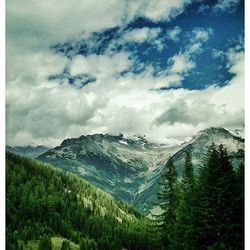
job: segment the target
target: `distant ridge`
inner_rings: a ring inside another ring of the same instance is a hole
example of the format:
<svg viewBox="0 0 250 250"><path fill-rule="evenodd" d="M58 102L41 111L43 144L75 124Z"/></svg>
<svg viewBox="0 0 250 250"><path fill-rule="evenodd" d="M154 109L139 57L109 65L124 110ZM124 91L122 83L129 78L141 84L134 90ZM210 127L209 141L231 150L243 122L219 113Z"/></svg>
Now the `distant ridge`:
<svg viewBox="0 0 250 250"><path fill-rule="evenodd" d="M40 155L44 153L50 149L49 147L44 146L40 145L36 146L29 146L31 145L25 146L11 146L7 145L6 147L6 151L8 151L18 155L32 157L30 158L35 158Z"/></svg>

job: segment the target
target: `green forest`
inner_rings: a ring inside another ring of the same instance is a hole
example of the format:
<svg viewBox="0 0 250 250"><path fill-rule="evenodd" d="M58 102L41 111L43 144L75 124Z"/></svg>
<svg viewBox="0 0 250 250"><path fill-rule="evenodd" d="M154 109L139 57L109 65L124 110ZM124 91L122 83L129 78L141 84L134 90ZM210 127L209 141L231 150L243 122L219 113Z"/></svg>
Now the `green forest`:
<svg viewBox="0 0 250 250"><path fill-rule="evenodd" d="M177 179L177 171L171 157L167 162L161 178L161 188L158 194L158 205L162 212L150 220L129 204L115 200L108 194L75 175L31 159L14 155L7 152L6 157L6 249L45 249L105 249L132 249L145 250L150 249L201 250L205 249L209 250L218 249L236 250L244 249L244 168L243 164L234 169L231 164L226 149L222 146L211 145L201 166L194 166L200 168L195 176L191 152L187 152L182 179ZM31 246L31 242L37 243Z"/></svg>
<svg viewBox="0 0 250 250"><path fill-rule="evenodd" d="M68 173L37 161L7 153L6 162L7 167L6 172L7 177L6 214L6 246L8 250L15 249L27 249L25 247L30 240L40 240L39 249L49 250L50 238L54 236L59 236L67 239L79 245L79 249L105 249L109 250L126 248L127 249L157 249L159 241L152 232L152 222L131 206L125 203L115 201L111 196L71 173ZM64 245L61 249L65 249Z"/></svg>

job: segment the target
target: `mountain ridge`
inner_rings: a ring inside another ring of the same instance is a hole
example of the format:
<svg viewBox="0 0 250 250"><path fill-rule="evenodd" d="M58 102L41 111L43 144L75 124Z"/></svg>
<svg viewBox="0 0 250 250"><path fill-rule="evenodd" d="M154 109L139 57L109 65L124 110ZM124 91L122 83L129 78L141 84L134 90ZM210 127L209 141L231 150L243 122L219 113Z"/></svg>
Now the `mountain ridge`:
<svg viewBox="0 0 250 250"><path fill-rule="evenodd" d="M127 138L121 134L116 136L106 134L84 135L77 138L70 138L63 140L61 144L55 148L51 149L37 157L38 160L50 163L67 171L70 171L86 179L95 185L105 190L119 200L124 200L134 205L144 213L148 213L156 199L156 194L159 189L158 181L168 159L172 157L174 161L180 178L183 170L185 153L188 149L192 151L194 166L198 165L201 161L204 153L212 142L224 144L232 156L233 164L236 165L244 158L244 139L234 135L224 128L209 128L199 132L188 141L180 145L165 144L152 142L143 136L136 136Z"/></svg>
<svg viewBox="0 0 250 250"><path fill-rule="evenodd" d="M12 146L6 145L6 151L8 151L21 156L27 156L33 158L35 158L40 155L44 153L50 149L51 148L41 145L33 146L29 145L25 146Z"/></svg>

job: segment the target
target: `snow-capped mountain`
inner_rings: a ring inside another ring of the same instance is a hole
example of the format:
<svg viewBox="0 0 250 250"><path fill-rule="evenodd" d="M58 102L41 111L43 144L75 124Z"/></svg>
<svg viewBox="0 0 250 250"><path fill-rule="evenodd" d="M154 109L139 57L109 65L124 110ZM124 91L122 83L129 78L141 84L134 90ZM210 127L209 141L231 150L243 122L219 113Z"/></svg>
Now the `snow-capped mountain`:
<svg viewBox="0 0 250 250"><path fill-rule="evenodd" d="M223 128L209 128L199 132L193 137L192 137L190 141L183 144L183 148L174 154L172 158L179 173L180 177L184 166L184 161L187 150L192 152L192 159L194 166L198 166L201 164L204 157L210 145L213 143L217 145L222 144L227 150L230 156L231 162L236 168L242 160L243 162L244 156L244 139L235 135L231 133L227 130ZM197 171L197 167L193 170Z"/></svg>
<svg viewBox="0 0 250 250"><path fill-rule="evenodd" d="M60 146L49 150L36 159L47 162L83 177L99 187L112 194L115 198L124 200L129 202L137 207L142 211L146 213L154 206L153 204L157 199L157 193L159 190L159 179L166 163L170 156L173 159L180 177L183 169L186 150L191 150L193 157L193 162L196 168L200 164L207 149L213 143L218 144L222 143L228 151L235 167L244 159L244 140L232 134L228 131L222 128L209 128L198 133L189 140L180 145L176 144L162 144L154 142L150 142L145 136L122 136L124 135L115 136L104 134L99 134L83 136L64 140Z"/></svg>

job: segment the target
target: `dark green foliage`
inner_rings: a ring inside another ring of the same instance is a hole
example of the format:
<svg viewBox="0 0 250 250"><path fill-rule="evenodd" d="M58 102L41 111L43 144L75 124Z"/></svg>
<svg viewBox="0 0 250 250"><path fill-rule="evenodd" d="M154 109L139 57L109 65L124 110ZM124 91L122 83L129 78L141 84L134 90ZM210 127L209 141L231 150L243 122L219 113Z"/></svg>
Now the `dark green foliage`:
<svg viewBox="0 0 250 250"><path fill-rule="evenodd" d="M236 172L236 188L237 192L235 203L236 201L235 210L235 219L237 227L235 227L235 232L234 230L235 236L235 237L239 243L239 249L244 249L244 165L242 162Z"/></svg>
<svg viewBox="0 0 250 250"><path fill-rule="evenodd" d="M176 210L176 222L173 228L174 234L169 248L178 249L193 249L193 242L190 236L193 232L194 228L193 227L193 216L194 211L193 207L195 203L195 194L196 192L195 187L195 183L193 170L192 157L190 152L187 152L185 160L184 172L182 180L179 186L179 191L178 196L179 202L178 206Z"/></svg>
<svg viewBox="0 0 250 250"><path fill-rule="evenodd" d="M84 240L83 238L80 242L80 250L97 250L97 244L94 240L86 238Z"/></svg>
<svg viewBox="0 0 250 250"><path fill-rule="evenodd" d="M159 227L161 234L162 241L164 246L166 246L171 242L173 228L176 220L176 211L178 198L177 195L177 174L174 165L170 157L167 163L165 172L163 173L161 185L162 185L162 190L158 195L159 201L159 205L163 211L162 215L157 216L157 226Z"/></svg>
<svg viewBox="0 0 250 250"><path fill-rule="evenodd" d="M70 244L68 240L63 240L61 248L61 250L70 250Z"/></svg>
<svg viewBox="0 0 250 250"><path fill-rule="evenodd" d="M235 193L236 187L235 174L229 161L227 153L221 144L218 150L213 144L209 150L208 155L203 167L201 169L198 182L197 202L197 206L195 209L194 219L198 229L195 236L198 245L201 249L205 249L208 247L216 249L236 249L235 243L234 229L237 222L234 221L236 205L235 201L237 194Z"/></svg>
<svg viewBox="0 0 250 250"><path fill-rule="evenodd" d="M183 177L172 196L165 195L171 193L169 188L171 183L173 183L174 175L172 169L174 165L168 163L166 171L164 175L166 182L164 190L169 190L161 198L170 199L174 197L175 202L178 197L177 207L172 213L174 216L162 223L167 225L162 230L169 234L167 245L164 245L166 249L205 250L225 249L230 250L239 250L244 249L244 167L243 163L235 172L229 160L227 152L221 144L218 148L213 144L210 148L197 176L193 176L193 166L190 152L187 152ZM164 209L163 216L168 212L173 210L173 203L167 201L164 206L160 206ZM172 221L171 228L172 230L170 235L168 225Z"/></svg>
<svg viewBox="0 0 250 250"><path fill-rule="evenodd" d="M121 202L117 202L108 194L96 188L89 183L74 175L30 159L7 153L6 166L6 192L6 239L7 249L17 249L17 239L25 241L40 239L44 234L52 236L59 235L80 245L81 239L89 239L86 244L93 244L100 249L105 249L100 247L105 245L106 249L116 249L116 250L124 248L131 249L157 249L156 238L150 231L152 227L152 223L131 206Z"/></svg>
<svg viewBox="0 0 250 250"><path fill-rule="evenodd" d="M51 239L48 235L44 235L41 239L39 243L39 250L52 250L52 243Z"/></svg>
<svg viewBox="0 0 250 250"><path fill-rule="evenodd" d="M183 179L182 181L184 188L185 191L187 187L192 189L194 185L194 179L193 166L191 153L189 150L186 154L185 162L185 166L184 170Z"/></svg>

